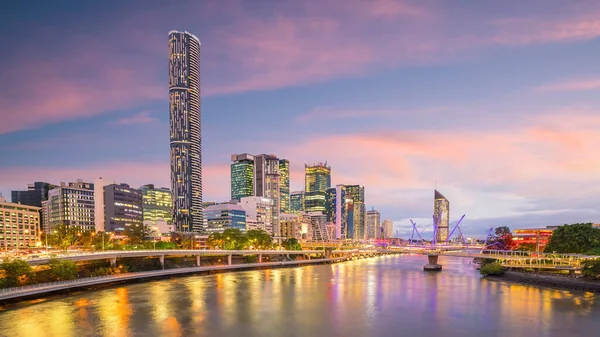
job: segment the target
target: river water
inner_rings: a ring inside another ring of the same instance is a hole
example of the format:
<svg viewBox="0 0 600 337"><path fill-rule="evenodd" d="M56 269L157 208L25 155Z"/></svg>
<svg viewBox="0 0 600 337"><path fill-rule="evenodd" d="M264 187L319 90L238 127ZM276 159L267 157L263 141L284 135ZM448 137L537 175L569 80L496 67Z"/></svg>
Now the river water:
<svg viewBox="0 0 600 337"><path fill-rule="evenodd" d="M584 292L560 290L482 279L468 259L439 257L445 269L438 273L427 273L421 270L426 258L422 256L386 256L329 265L319 265L294 268L262 270L189 277L118 286L95 291L87 291L21 303L5 307L0 311L0 336L7 336L237 336L241 337L262 336L371 336L454 337L475 336L479 337L600 336L600 296Z"/></svg>

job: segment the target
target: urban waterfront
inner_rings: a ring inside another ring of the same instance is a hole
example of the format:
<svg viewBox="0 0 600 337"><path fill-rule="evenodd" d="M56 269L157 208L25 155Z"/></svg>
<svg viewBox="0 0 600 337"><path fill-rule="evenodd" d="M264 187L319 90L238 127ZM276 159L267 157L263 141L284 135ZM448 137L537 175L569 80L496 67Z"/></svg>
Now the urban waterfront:
<svg viewBox="0 0 600 337"><path fill-rule="evenodd" d="M16 304L4 307L0 313L0 335L5 336L318 336L526 336L595 336L600 326L600 296L585 292L560 290L482 279L469 259L440 257L444 270L438 273L427 273L422 270L425 260L423 256L384 256L376 258L335 264L282 269L271 269L180 278L118 286L95 291L86 291Z"/></svg>

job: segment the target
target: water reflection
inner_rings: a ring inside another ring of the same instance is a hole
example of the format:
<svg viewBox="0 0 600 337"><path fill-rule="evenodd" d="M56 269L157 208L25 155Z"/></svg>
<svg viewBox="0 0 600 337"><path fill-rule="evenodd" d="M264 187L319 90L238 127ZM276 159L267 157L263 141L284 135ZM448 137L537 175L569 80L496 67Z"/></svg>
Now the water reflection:
<svg viewBox="0 0 600 337"><path fill-rule="evenodd" d="M600 310L598 296L591 293L557 290L481 279L467 259L439 259L444 266L443 272L430 274L422 271L423 256L398 256L355 261L339 264L283 269L273 269L190 277L121 286L93 292L88 292L6 307L0 314L0 335L15 336L261 336L438 336L498 336L524 337L573 335L585 336L598 329Z"/></svg>

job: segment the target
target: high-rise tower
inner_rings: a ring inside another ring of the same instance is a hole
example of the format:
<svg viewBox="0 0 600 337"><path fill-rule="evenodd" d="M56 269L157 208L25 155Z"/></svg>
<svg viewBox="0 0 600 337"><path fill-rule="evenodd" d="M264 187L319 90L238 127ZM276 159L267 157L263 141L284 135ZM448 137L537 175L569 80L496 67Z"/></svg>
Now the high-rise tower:
<svg viewBox="0 0 600 337"><path fill-rule="evenodd" d="M170 115L170 144L171 182L173 198L173 223L177 232L203 232L202 175L201 119L200 64L200 40L189 32L171 31L169 35L169 93Z"/></svg>
<svg viewBox="0 0 600 337"><path fill-rule="evenodd" d="M239 200L243 197L253 196L254 192L254 156L246 153L242 154L233 154L231 157L232 162L231 167L231 199Z"/></svg>
<svg viewBox="0 0 600 337"><path fill-rule="evenodd" d="M449 232L449 201L438 191L434 189L434 214L433 218L434 222L434 228L437 242L443 242L447 239Z"/></svg>
<svg viewBox="0 0 600 337"><path fill-rule="evenodd" d="M331 167L326 164L320 163L315 165L305 165L305 192L304 207L306 212L325 212L325 190L331 187Z"/></svg>
<svg viewBox="0 0 600 337"><path fill-rule="evenodd" d="M280 213L290 213L290 165L288 159L279 159L280 179Z"/></svg>

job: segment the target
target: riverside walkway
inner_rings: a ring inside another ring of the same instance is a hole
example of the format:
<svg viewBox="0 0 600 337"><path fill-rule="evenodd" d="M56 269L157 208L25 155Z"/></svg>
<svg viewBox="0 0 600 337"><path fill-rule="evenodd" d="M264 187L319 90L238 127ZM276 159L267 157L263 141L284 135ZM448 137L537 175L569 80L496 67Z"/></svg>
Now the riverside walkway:
<svg viewBox="0 0 600 337"><path fill-rule="evenodd" d="M143 279L179 275L190 274L214 271L228 271L269 267L296 266L312 264L331 263L350 260L352 256L344 256L342 257L336 257L307 260L272 262L225 265L166 269L162 270L128 273L104 276L84 278L67 281L63 281L3 289L0 290L0 301L12 300L27 297L33 297L62 290L82 288L91 286Z"/></svg>

